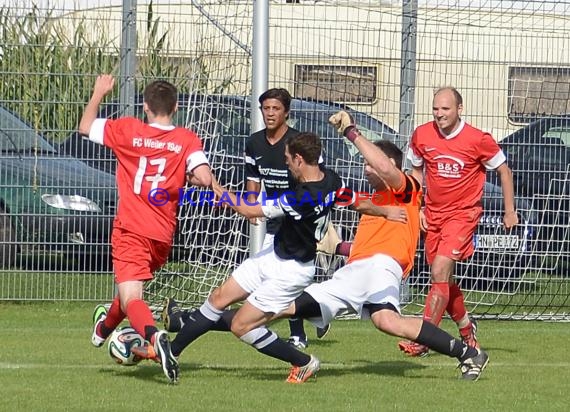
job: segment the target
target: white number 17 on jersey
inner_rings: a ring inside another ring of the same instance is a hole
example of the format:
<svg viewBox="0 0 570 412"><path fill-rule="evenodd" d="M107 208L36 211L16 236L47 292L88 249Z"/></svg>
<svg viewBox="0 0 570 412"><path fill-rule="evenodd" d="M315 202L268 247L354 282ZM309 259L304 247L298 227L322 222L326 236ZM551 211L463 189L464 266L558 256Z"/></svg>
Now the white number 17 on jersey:
<svg viewBox="0 0 570 412"><path fill-rule="evenodd" d="M152 190L157 188L160 182L165 181L166 177L162 175L166 166L166 159L164 158L153 159L148 161L147 157L143 156L139 160L139 165L135 177L133 190L135 194L140 194L143 181L143 179L147 181L152 182L151 189ZM152 175L146 175L147 167L148 163L151 166L157 166L156 173Z"/></svg>

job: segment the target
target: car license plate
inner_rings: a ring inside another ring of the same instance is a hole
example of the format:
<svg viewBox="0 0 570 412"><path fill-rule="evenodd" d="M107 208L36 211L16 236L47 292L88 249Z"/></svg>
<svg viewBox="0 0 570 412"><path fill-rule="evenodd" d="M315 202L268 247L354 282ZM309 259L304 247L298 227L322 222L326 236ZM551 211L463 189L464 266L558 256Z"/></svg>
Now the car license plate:
<svg viewBox="0 0 570 412"><path fill-rule="evenodd" d="M508 250L519 249L519 237L516 235L476 235L475 240L475 245L477 249L491 249Z"/></svg>

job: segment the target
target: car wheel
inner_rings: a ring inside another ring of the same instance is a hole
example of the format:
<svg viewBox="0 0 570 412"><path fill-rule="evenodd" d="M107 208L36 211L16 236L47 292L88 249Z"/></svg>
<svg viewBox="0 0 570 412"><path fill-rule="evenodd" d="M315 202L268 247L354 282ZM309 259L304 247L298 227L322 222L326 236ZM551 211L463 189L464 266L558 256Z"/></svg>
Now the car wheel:
<svg viewBox="0 0 570 412"><path fill-rule="evenodd" d="M16 243L16 238L15 231L11 222L10 217L4 210L0 208L0 269L6 269L12 267L16 261L16 258L18 250L18 246Z"/></svg>

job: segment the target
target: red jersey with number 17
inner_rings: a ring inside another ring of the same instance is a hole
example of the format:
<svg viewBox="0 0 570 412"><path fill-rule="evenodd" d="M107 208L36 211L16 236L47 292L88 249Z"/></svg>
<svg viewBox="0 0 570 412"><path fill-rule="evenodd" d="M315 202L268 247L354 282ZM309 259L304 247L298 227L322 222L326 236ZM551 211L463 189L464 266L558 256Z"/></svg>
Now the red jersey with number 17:
<svg viewBox="0 0 570 412"><path fill-rule="evenodd" d="M408 156L414 167L424 167L426 192L425 197L426 206L430 212L438 214L455 212L481 206L481 200L485 179L486 169L494 170L507 160L504 154L491 135L473 127L462 120L458 129L448 136L443 135L434 121L421 125L414 131L410 144Z"/></svg>
<svg viewBox="0 0 570 412"><path fill-rule="evenodd" d="M199 165L208 163L202 148L202 143L196 134L184 128L154 124L147 124L135 118L127 117L115 120L95 119L90 131L89 139L113 149L118 163L116 173L119 201L118 208L113 227L119 227L148 238L171 243L175 231L177 210L181 189L185 186L186 175Z"/></svg>

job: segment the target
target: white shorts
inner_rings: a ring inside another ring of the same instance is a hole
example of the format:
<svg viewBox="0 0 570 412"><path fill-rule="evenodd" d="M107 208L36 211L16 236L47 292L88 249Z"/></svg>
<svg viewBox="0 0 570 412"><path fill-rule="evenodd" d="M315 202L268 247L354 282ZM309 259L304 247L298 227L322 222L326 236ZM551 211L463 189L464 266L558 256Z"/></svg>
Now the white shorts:
<svg viewBox="0 0 570 412"><path fill-rule="evenodd" d="M257 308L266 313L278 313L288 308L293 301L301 294L306 287L312 283L315 271L314 261L303 263L292 260L283 260L276 255L272 247L266 247L254 256L245 260L231 275L243 289L250 294L247 301Z"/></svg>
<svg viewBox="0 0 570 412"><path fill-rule="evenodd" d="M334 273L332 278L323 282L310 285L305 291L313 297L320 305L322 318L312 318L308 320L318 327L323 327L328 324L341 312L355 313L362 319L367 319L371 316L363 306L367 304L383 304L390 303L400 312L400 287L402 279L402 267L392 258L381 253L368 258L358 260L344 266Z"/></svg>

